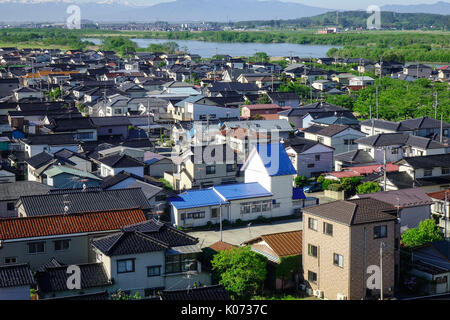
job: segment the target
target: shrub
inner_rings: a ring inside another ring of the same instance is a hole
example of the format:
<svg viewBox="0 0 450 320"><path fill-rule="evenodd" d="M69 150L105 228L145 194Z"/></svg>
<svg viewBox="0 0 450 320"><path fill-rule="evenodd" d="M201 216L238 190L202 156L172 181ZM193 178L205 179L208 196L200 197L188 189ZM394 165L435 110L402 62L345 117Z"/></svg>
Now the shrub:
<svg viewBox="0 0 450 320"><path fill-rule="evenodd" d="M331 184L336 183L338 182L335 180L328 179L324 179L324 181L322 183L322 189L324 190L328 190L328 186Z"/></svg>
<svg viewBox="0 0 450 320"><path fill-rule="evenodd" d="M323 183L325 180L326 179L322 176L319 176L316 181L319 183Z"/></svg>
<svg viewBox="0 0 450 320"><path fill-rule="evenodd" d="M225 219L222 221L222 225L225 226L230 226L231 224L231 222L229 220Z"/></svg>
<svg viewBox="0 0 450 320"><path fill-rule="evenodd" d="M342 185L337 183L334 183L329 185L327 190L334 191L339 192L337 191L341 191L343 190L343 186Z"/></svg>

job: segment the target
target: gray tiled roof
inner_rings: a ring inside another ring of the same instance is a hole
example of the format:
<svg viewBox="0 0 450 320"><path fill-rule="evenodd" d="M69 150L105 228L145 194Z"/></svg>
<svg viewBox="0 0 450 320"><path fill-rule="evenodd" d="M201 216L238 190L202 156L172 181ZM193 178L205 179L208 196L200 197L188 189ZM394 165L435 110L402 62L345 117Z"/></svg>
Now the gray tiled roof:
<svg viewBox="0 0 450 320"><path fill-rule="evenodd" d="M0 183L0 201L16 200L23 196L46 194L50 190L49 186L38 182L30 181L15 181L17 182Z"/></svg>
<svg viewBox="0 0 450 320"><path fill-rule="evenodd" d="M161 296L161 300L172 301L181 301L185 300L200 301L219 301L230 300L230 296L222 285L216 285L210 286L197 288L187 289L168 291L162 291Z"/></svg>
<svg viewBox="0 0 450 320"><path fill-rule="evenodd" d="M17 287L22 286L33 285L35 282L31 270L27 264L17 264L11 265L0 266L0 288Z"/></svg>
<svg viewBox="0 0 450 320"><path fill-rule="evenodd" d="M98 189L90 190L78 190L74 192L60 193L55 193L20 197L18 205L23 204L27 216L38 216L64 213L64 206L68 207L68 214L124 209L131 209L140 207L145 211L150 209L147 199L140 188L133 189L99 190Z"/></svg>
<svg viewBox="0 0 450 320"><path fill-rule="evenodd" d="M67 271L67 266L58 266L54 267L49 267L45 268L45 271L39 271L36 275L38 287L38 290L44 292L49 292L68 291L67 284L67 280L68 276ZM86 289L107 286L111 284L105 271L102 263L90 263L86 264L82 264L78 265L81 271L81 289Z"/></svg>
<svg viewBox="0 0 450 320"><path fill-rule="evenodd" d="M450 153L446 154L436 155L422 156L410 157L406 157L396 163L399 165L406 164L416 169L431 169L435 167L441 167L450 168Z"/></svg>
<svg viewBox="0 0 450 320"><path fill-rule="evenodd" d="M396 219L395 212L395 208L390 204L374 199L356 199L352 200L336 201L303 209L306 213L319 216L323 218L342 223L346 225L354 225L387 221Z"/></svg>
<svg viewBox="0 0 450 320"><path fill-rule="evenodd" d="M156 251L165 251L173 247L194 245L197 244L198 240L166 224L153 219L142 223L126 227L119 233L100 238L93 240L93 246L105 254L109 256L133 254L137 254Z"/></svg>

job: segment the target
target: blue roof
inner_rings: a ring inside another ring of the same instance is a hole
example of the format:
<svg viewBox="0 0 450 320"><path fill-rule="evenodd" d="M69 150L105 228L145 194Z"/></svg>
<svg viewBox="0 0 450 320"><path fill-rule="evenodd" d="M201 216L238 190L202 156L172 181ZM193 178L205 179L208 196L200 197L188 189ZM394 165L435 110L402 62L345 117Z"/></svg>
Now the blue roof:
<svg viewBox="0 0 450 320"><path fill-rule="evenodd" d="M168 200L175 208L180 209L211 206L215 205L226 204L227 202L222 199L211 187L207 189L197 190L190 190L182 193L175 197L168 198Z"/></svg>
<svg viewBox="0 0 450 320"><path fill-rule="evenodd" d="M235 184L223 185L212 187L228 201L232 200L241 199L261 197L265 197L272 196L272 193L268 191L258 183L257 182L253 183L249 183Z"/></svg>
<svg viewBox="0 0 450 320"><path fill-rule="evenodd" d="M200 100L205 97L202 95L197 95L193 96L190 96L179 102L175 104L175 106L182 107L184 107L186 102L194 103Z"/></svg>
<svg viewBox="0 0 450 320"><path fill-rule="evenodd" d="M303 188L293 188L293 194L292 199L296 200L301 199L306 199L306 197L304 193Z"/></svg>
<svg viewBox="0 0 450 320"><path fill-rule="evenodd" d="M256 145L257 151L261 158L267 171L270 176L274 176L291 175L297 174L297 172L293 166L291 161L288 155L285 150L284 146L280 143L276 143L274 144L260 144Z"/></svg>
<svg viewBox="0 0 450 320"><path fill-rule="evenodd" d="M161 160L162 159L154 158L152 159L146 160L145 163L150 165L151 164L155 163Z"/></svg>

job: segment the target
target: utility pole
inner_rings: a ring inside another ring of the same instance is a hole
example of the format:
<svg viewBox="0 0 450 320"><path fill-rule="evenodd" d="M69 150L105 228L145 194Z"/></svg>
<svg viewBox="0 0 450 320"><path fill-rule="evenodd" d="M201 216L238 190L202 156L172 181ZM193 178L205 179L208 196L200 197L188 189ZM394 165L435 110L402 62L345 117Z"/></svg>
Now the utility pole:
<svg viewBox="0 0 450 320"><path fill-rule="evenodd" d="M384 242L380 242L380 297L382 301L384 299L383 294L383 250Z"/></svg>
<svg viewBox="0 0 450 320"><path fill-rule="evenodd" d="M378 97L379 93L379 89L377 85L376 90L376 118L379 119L379 99Z"/></svg>
<svg viewBox="0 0 450 320"><path fill-rule="evenodd" d="M447 208L448 202L447 204L448 198L448 190L445 190L444 211L445 227L445 236L444 236L447 241L447 226L448 212Z"/></svg>
<svg viewBox="0 0 450 320"><path fill-rule="evenodd" d="M387 190L386 191L387 185L387 175L386 171L387 173L386 154L386 147L387 149L386 145L383 149L384 149L384 190L382 190L386 192Z"/></svg>
<svg viewBox="0 0 450 320"><path fill-rule="evenodd" d="M440 129L440 142L442 145L443 141L443 116L441 112L441 116Z"/></svg>
<svg viewBox="0 0 450 320"><path fill-rule="evenodd" d="M219 207L220 223L219 221L220 225L220 239L221 243L223 241L222 228L222 205L221 203Z"/></svg>

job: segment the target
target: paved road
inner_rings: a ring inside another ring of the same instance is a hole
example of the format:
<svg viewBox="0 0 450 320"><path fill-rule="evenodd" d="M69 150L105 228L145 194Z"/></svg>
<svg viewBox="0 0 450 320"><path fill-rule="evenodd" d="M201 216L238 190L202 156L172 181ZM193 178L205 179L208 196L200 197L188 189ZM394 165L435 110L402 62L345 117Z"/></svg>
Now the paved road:
<svg viewBox="0 0 450 320"><path fill-rule="evenodd" d="M225 230L223 230L223 241L236 245L240 245L241 243L264 234L301 230L302 228L302 222L299 218L295 220L288 220L262 225L251 225L250 228L246 227L242 227ZM220 231L199 231L197 232L189 232L190 235L199 238L199 244L203 247L207 247L220 240Z"/></svg>

